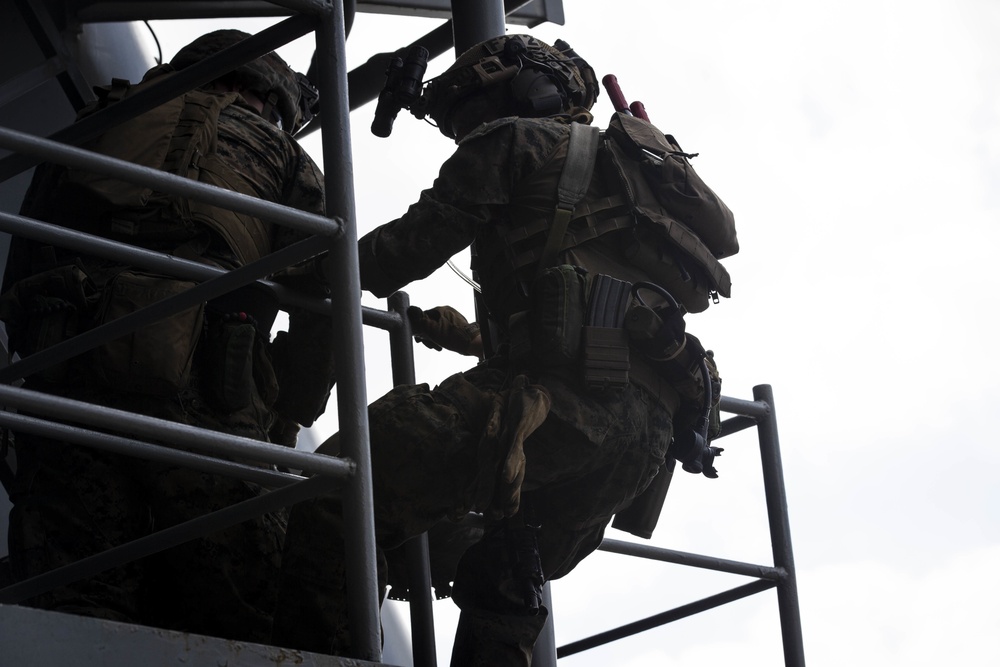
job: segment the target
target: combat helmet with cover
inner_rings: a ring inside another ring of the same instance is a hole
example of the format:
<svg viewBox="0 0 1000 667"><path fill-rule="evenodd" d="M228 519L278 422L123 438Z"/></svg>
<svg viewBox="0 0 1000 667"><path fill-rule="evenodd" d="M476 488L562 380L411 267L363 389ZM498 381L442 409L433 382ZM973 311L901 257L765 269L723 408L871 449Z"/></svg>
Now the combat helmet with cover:
<svg viewBox="0 0 1000 667"><path fill-rule="evenodd" d="M543 117L580 110L589 110L597 99L599 88L593 69L561 39L551 46L531 36L517 34L501 36L481 42L467 50L441 75L429 81L421 98L411 111L419 117L427 116L433 119L442 133L455 139L452 121L454 112L460 104L475 95L485 92L501 92L511 105L510 112L521 117Z"/></svg>
<svg viewBox="0 0 1000 667"><path fill-rule="evenodd" d="M258 58L242 65L222 79L237 84L255 93L265 102L264 117L293 135L312 119L317 109L318 93L305 76L292 70L282 58L272 51ZM181 70L238 43L251 35L235 29L224 29L205 34L182 48L170 61L170 66L177 70Z"/></svg>

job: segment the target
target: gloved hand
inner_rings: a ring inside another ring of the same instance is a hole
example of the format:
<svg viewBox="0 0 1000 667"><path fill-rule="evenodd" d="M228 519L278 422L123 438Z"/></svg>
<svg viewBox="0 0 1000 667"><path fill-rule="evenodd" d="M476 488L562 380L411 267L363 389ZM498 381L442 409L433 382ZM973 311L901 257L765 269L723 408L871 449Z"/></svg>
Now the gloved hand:
<svg viewBox="0 0 1000 667"><path fill-rule="evenodd" d="M478 324L468 322L462 314L449 306L441 306L425 311L416 306L411 306L406 310L415 340L432 349L438 350L447 349L460 354L482 358L483 354L482 341Z"/></svg>
<svg viewBox="0 0 1000 667"><path fill-rule="evenodd" d="M291 448L295 448L297 443L297 438L300 428L299 424L290 419L277 415L274 423L270 429L269 434L269 441L274 444L285 446Z"/></svg>

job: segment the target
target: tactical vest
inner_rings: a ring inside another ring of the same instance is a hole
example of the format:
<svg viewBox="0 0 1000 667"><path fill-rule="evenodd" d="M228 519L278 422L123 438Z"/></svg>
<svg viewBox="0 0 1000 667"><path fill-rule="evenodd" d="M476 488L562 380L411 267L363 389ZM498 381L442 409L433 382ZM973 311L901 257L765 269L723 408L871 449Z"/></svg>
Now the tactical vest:
<svg viewBox="0 0 1000 667"><path fill-rule="evenodd" d="M508 207L509 217L484 230L473 248L472 268L480 277L483 296L493 318L502 331L506 328L507 317L530 308L530 285L535 278L552 222L557 187L567 155L569 143L567 139L559 142L550 153L544 164L529 177L515 184ZM571 221L572 232L567 234L562 249L575 245L575 228ZM589 188L590 192L599 192L603 186L596 177Z"/></svg>
<svg viewBox="0 0 1000 667"><path fill-rule="evenodd" d="M104 210L87 212L86 217L109 226L93 232L141 246L168 250L173 243L179 246L195 237L206 227L220 236L242 265L271 252L270 226L258 218L229 210L190 198L161 192L102 174L74 169L65 171L61 184L70 191L82 191L90 203ZM105 155L245 194L253 194L242 175L217 154L219 115L239 97L238 93L215 93L193 90L110 129L84 147ZM174 71L168 64L149 70L139 85L116 79L111 86L100 90L99 100L80 111L79 117L85 117L160 82Z"/></svg>

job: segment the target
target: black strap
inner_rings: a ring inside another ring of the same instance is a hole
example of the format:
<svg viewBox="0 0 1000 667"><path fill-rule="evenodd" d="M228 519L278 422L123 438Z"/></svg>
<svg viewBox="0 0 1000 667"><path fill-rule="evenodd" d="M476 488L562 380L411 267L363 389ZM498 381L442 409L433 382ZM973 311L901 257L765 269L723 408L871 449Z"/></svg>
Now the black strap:
<svg viewBox="0 0 1000 667"><path fill-rule="evenodd" d="M557 190L557 206L545 245L538 266L538 272L553 265L561 246L576 205L588 190L595 166L600 134L599 128L572 122L566 159L561 172Z"/></svg>

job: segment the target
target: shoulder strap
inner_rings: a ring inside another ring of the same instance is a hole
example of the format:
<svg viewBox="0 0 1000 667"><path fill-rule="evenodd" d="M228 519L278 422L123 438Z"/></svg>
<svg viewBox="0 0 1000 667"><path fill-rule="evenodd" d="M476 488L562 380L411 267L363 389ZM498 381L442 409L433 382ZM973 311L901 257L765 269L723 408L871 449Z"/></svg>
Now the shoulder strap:
<svg viewBox="0 0 1000 667"><path fill-rule="evenodd" d="M538 266L539 271L552 265L558 253L576 205L588 190L595 166L600 134L599 128L572 122L567 155L560 176L557 188L557 204L554 216Z"/></svg>

